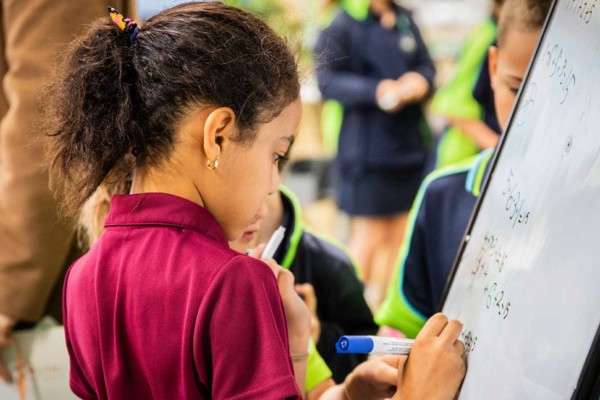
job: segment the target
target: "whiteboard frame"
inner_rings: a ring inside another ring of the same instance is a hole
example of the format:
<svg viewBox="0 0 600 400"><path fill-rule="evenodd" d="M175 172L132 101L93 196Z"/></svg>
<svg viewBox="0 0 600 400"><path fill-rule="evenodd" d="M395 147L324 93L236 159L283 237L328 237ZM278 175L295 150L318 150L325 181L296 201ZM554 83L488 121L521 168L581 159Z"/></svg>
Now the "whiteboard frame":
<svg viewBox="0 0 600 400"><path fill-rule="evenodd" d="M571 398L573 400L587 400L595 398L600 398L600 324L591 346L575 390ZM532 58L530 62L522 85L518 93L517 98L511 112L507 125L500 138L497 149L494 153L490 162L487 182L494 173L498 159L504 149L504 145L511 130L518 109L524 96L525 89L528 85L531 71L538 60L538 56L541 50L541 44L547 33L547 29L554 17L555 11L558 7L559 0L554 0L552 4L541 33ZM440 303L438 307L438 311L442 311L450 289L461 261L468 242L465 238L470 238L483 202L488 192L488 185L485 184L476 203L449 275Z"/></svg>

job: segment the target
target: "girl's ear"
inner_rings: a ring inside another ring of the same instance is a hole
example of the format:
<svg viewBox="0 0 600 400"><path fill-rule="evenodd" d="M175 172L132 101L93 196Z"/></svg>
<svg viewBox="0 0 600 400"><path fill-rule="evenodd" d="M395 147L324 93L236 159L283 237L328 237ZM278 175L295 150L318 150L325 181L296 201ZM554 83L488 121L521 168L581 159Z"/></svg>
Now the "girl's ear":
<svg viewBox="0 0 600 400"><path fill-rule="evenodd" d="M494 46L491 46L488 51L488 65L491 85L492 89L496 92L497 84L498 54L498 47Z"/></svg>
<svg viewBox="0 0 600 400"><path fill-rule="evenodd" d="M223 145L230 141L236 133L236 123L235 114L231 108L227 107L221 107L211 111L205 121L204 127L203 144L204 151L208 161L213 162L221 155Z"/></svg>

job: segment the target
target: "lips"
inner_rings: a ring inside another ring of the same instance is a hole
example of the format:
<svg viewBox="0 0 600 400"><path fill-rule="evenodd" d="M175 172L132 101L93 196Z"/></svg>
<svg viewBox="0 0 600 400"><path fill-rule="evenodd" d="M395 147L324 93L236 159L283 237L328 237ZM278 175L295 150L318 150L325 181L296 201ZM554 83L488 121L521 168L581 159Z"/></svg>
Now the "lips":
<svg viewBox="0 0 600 400"><path fill-rule="evenodd" d="M253 230L251 231L245 231L243 234L241 239L246 242L252 241L256 236L257 232L257 230Z"/></svg>
<svg viewBox="0 0 600 400"><path fill-rule="evenodd" d="M246 229L242 235L241 240L245 242L249 242L255 239L257 234L260 227L259 223L258 222L249 226L247 230Z"/></svg>

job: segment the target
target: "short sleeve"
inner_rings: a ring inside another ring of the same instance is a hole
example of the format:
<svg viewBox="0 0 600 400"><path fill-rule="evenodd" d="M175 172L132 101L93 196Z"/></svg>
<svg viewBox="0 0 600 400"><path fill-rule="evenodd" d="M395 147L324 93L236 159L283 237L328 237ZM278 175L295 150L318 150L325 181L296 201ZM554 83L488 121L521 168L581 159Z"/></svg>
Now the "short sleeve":
<svg viewBox="0 0 600 400"><path fill-rule="evenodd" d="M260 261L244 255L234 257L220 270L208 290L201 306L195 328L194 358L201 380L210 391L210 397L215 400L224 399L267 399L300 398L290 359L285 316L275 277L269 267Z"/></svg>
<svg viewBox="0 0 600 400"><path fill-rule="evenodd" d="M66 274L64 284L62 302L64 327L66 346L68 351L70 364L69 381L70 387L74 394L83 399L95 399L96 397L87 380L78 359L77 352L74 347L69 328L74 322L67 311L69 300L67 292L69 280L73 267L72 265Z"/></svg>

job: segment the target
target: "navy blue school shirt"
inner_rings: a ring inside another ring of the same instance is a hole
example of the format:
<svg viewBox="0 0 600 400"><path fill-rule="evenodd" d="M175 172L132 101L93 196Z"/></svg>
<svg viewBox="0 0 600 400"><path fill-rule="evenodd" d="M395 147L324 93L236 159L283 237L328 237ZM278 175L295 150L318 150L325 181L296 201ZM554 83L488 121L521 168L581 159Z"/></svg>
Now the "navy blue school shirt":
<svg viewBox="0 0 600 400"><path fill-rule="evenodd" d="M317 312L321 325L320 337L316 345L318 351L331 370L334 381L340 383L361 363L366 360L366 356L358 354L338 354L335 349L335 344L341 335L375 335L378 329L363 295L364 287L357 274L358 269L344 247L334 241L312 231L303 224L300 202L293 192L282 185L280 191L284 212L282 224L286 229L284 238L274 258L282 267L287 268L293 273L297 283L309 283L313 285L317 301Z"/></svg>
<svg viewBox="0 0 600 400"><path fill-rule="evenodd" d="M379 18L371 12L364 21L356 20L343 11L338 14L329 27L320 34L316 47L317 61L317 77L320 90L325 98L338 100L344 105L344 113L340 136L337 162L343 173L394 168L399 169L421 167L426 159L426 152L431 137L424 118L421 104L409 105L397 113L389 114L379 109L376 103L376 87L382 79L397 79L406 72L413 71L425 77L432 88L435 74L434 64L418 29L409 11L396 5L397 23L394 29L388 30L381 26Z"/></svg>
<svg viewBox="0 0 600 400"><path fill-rule="evenodd" d="M409 337L415 337L429 317L436 312L445 288L449 274L481 189L484 184L493 150L486 150L479 155L450 166L438 169L430 174L423 182L411 211L406 231L405 241L400 252L398 265L384 301L382 305L375 315L375 321L382 326L390 326L403 332Z"/></svg>

